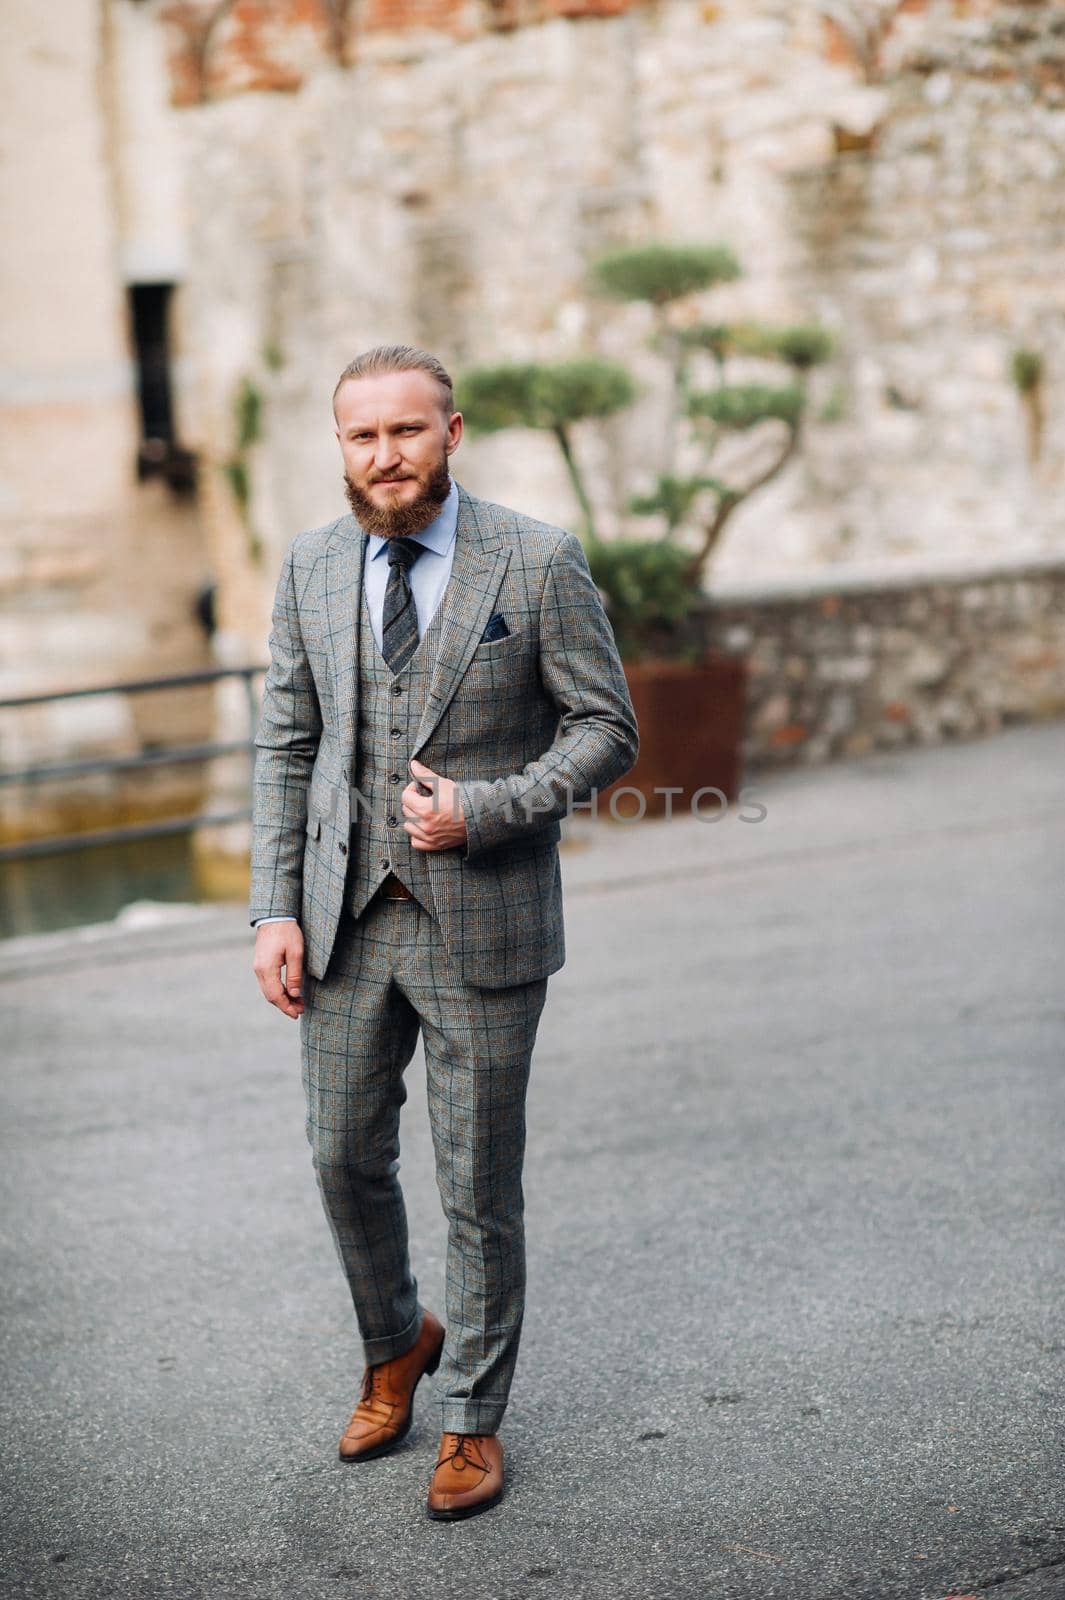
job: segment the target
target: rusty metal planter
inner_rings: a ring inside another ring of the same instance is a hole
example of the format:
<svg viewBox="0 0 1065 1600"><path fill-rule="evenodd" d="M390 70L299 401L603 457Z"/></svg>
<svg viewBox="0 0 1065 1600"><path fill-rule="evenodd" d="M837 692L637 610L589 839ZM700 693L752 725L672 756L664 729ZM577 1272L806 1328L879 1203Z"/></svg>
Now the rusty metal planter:
<svg viewBox="0 0 1065 1600"><path fill-rule="evenodd" d="M696 663L647 658L623 663L639 729L640 751L633 770L598 794L598 814L632 819L642 812L639 797L624 790L637 790L645 801L647 816L690 812L693 804L708 811L721 799L709 793L699 797L697 791L717 788L730 803L737 800L742 776L747 680L746 660L708 649ZM678 789L682 792L667 796L667 789Z"/></svg>

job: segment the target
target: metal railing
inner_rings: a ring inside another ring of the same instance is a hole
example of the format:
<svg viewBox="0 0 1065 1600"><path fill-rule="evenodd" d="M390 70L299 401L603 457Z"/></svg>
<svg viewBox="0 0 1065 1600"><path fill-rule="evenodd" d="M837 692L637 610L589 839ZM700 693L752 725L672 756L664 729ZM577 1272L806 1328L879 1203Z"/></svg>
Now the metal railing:
<svg viewBox="0 0 1065 1600"><path fill-rule="evenodd" d="M95 758L0 771L0 786L83 777L94 773L128 771L204 761L216 757L241 753L252 755L259 708L253 681L267 670L265 666L205 669L181 674L0 699L0 712L95 696L165 691L211 684L230 678L241 678L244 683L248 715L248 737L244 740L155 748L132 755ZM194 831L202 827L249 820L252 815L250 805L237 810L194 814L62 835L56 835L0 845L0 862Z"/></svg>

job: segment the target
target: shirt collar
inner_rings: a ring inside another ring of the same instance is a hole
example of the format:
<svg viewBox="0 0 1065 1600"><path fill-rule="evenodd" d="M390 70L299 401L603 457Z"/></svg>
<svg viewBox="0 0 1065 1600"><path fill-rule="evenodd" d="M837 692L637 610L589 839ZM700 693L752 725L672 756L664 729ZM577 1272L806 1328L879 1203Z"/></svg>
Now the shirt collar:
<svg viewBox="0 0 1065 1600"><path fill-rule="evenodd" d="M437 554L445 554L456 536L458 512L458 491L456 483L452 478L448 496L436 518L416 535L408 536ZM387 537L369 534L369 559L374 560L389 543Z"/></svg>

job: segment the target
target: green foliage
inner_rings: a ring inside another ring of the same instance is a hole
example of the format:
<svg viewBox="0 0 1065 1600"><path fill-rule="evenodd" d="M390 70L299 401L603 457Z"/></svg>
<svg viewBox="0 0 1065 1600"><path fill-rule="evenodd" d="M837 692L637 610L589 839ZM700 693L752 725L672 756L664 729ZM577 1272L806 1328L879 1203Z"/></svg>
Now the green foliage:
<svg viewBox="0 0 1065 1600"><path fill-rule="evenodd" d="M263 363L268 369L275 372L280 370L284 364L284 355L278 340L268 340L262 346L261 355Z"/></svg>
<svg viewBox="0 0 1065 1600"><path fill-rule="evenodd" d="M689 294L741 276L741 268L733 252L724 245L681 245L653 244L612 252L601 257L591 267L592 278L604 292L616 298L636 301L644 300L660 307Z"/></svg>
<svg viewBox="0 0 1065 1600"><path fill-rule="evenodd" d="M240 510L246 533L249 557L255 564L261 564L264 554L262 541L250 518L251 474L248 462L248 451L262 436L262 395L246 375L242 380L234 402L236 433L236 447L234 455L222 467L231 491Z"/></svg>
<svg viewBox="0 0 1065 1600"><path fill-rule="evenodd" d="M712 492L717 495L719 501L737 497L735 492L719 478L708 475L698 475L687 478L680 478L670 475L660 475L655 489L649 495L629 497L628 510L637 515L664 515L671 533L687 519L696 500L703 492Z"/></svg>
<svg viewBox="0 0 1065 1600"><path fill-rule="evenodd" d="M498 366L476 368L458 378L455 387L455 407L462 412L466 426L474 433L489 433L512 427L541 427L538 419L535 392L536 365L503 364Z"/></svg>
<svg viewBox="0 0 1065 1600"><path fill-rule="evenodd" d="M835 344L832 334L818 324L795 325L781 328L776 328L758 323L740 323L727 330L729 350L733 352L779 360L802 373L829 360L834 351Z"/></svg>
<svg viewBox="0 0 1065 1600"><path fill-rule="evenodd" d="M1031 394L1042 381L1044 370L1043 358L1039 353L1026 348L1020 348L1013 352L1011 360L1011 377L1020 394Z"/></svg>
<svg viewBox="0 0 1065 1600"><path fill-rule="evenodd" d="M825 364L835 352L835 340L830 331L816 324L794 326L778 330L775 337L775 353L780 359L800 372L809 371L812 367Z"/></svg>
<svg viewBox="0 0 1065 1600"><path fill-rule="evenodd" d="M242 512L246 514L250 499L250 477L246 463L239 459L232 459L224 464L223 469L232 493Z"/></svg>
<svg viewBox="0 0 1065 1600"><path fill-rule="evenodd" d="M699 323L676 330L675 337L682 348L708 351L719 361L723 361L734 347L734 329L728 325L720 324Z"/></svg>
<svg viewBox="0 0 1065 1600"><path fill-rule="evenodd" d="M673 542L616 537L608 541L593 539L585 547L593 580L602 592L620 654L625 658L639 656L658 646L666 653L677 653L671 643L700 597L691 580L692 555Z"/></svg>
<svg viewBox="0 0 1065 1600"><path fill-rule="evenodd" d="M795 428L802 413L805 401L804 391L797 385L775 388L760 384L741 385L724 385L714 390L692 395L689 399L689 411L692 416L707 418L722 427L737 430L746 430L771 417L782 421Z"/></svg>
<svg viewBox="0 0 1065 1600"><path fill-rule="evenodd" d="M556 430L585 419L606 417L632 403L636 395L636 387L625 368L590 356L556 364L509 364L473 369L459 380L456 391L456 402L473 433L488 433L512 426Z"/></svg>
<svg viewBox="0 0 1065 1600"><path fill-rule="evenodd" d="M235 403L235 413L237 437L237 452L242 453L261 438L262 397L260 392L246 375L238 391Z"/></svg>

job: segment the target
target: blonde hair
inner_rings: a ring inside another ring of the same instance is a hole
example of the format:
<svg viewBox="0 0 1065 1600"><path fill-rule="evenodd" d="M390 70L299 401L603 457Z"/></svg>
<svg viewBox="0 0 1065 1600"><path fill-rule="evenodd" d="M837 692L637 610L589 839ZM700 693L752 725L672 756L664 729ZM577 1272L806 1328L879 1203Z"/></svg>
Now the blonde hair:
<svg viewBox="0 0 1065 1600"><path fill-rule="evenodd" d="M359 379L384 373L421 370L427 372L436 382L440 390L440 402L446 418L454 411L453 383L450 376L440 361L426 350L406 345L382 345L361 353L348 364L340 376L333 393L334 415L336 396L344 382L350 379Z"/></svg>

